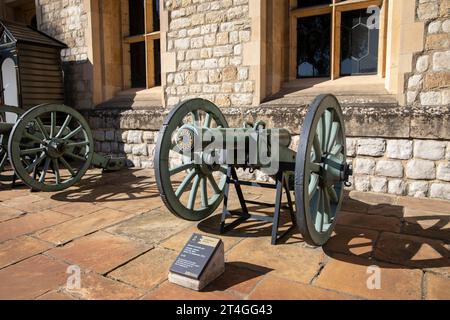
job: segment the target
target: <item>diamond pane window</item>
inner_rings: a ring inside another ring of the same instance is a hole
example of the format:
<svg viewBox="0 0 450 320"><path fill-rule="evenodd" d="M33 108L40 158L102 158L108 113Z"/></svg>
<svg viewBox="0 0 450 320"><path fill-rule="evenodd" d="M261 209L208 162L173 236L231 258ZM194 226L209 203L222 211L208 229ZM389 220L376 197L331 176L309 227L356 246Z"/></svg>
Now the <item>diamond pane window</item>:
<svg viewBox="0 0 450 320"><path fill-rule="evenodd" d="M331 14L327 14L303 18L298 19L297 64L297 78L318 77L330 77L330 71L331 23Z"/></svg>
<svg viewBox="0 0 450 320"><path fill-rule="evenodd" d="M378 64L379 29L375 28L372 26L368 26L368 18L373 14L365 12L367 10L358 10L354 11L344 12L342 15L341 48L341 75L374 74L378 72Z"/></svg>

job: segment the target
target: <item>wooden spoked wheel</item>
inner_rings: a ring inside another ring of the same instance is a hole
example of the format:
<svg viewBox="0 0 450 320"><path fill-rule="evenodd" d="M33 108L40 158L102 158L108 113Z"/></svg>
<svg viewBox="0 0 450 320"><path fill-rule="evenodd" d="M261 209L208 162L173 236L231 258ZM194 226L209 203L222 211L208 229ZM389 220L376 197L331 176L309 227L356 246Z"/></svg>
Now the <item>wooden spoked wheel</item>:
<svg viewBox="0 0 450 320"><path fill-rule="evenodd" d="M165 204L170 211L177 216L190 221L199 221L211 215L219 206L223 198L223 192L226 181L227 166L211 165L194 161L194 151L186 147L186 143L192 143L194 138L185 129L187 125L195 131L199 131L203 128L227 128L228 124L220 110L211 102L201 99L193 99L181 103L174 108L166 119L160 132L155 157L155 170L157 185Z"/></svg>
<svg viewBox="0 0 450 320"><path fill-rule="evenodd" d="M342 111L337 99L331 95L321 95L314 100L305 118L301 133L296 162L295 183L296 213L298 225L305 241L312 245L321 246L329 240L336 224L336 216L340 209L344 192L344 184L347 177L345 128Z"/></svg>
<svg viewBox="0 0 450 320"><path fill-rule="evenodd" d="M0 106L0 123L5 126L5 131L0 132L0 181L6 182L10 182L14 180L14 173L9 161L9 158L7 149L10 131L11 130L6 130L6 126L12 128L14 124L20 117L24 112L23 110L17 107L7 106Z"/></svg>
<svg viewBox="0 0 450 320"><path fill-rule="evenodd" d="M94 152L92 133L85 119L75 110L63 105L48 104L35 107L24 114L16 123L9 137L8 151L12 167L19 178L33 190L49 192L64 190L81 180L91 164Z"/></svg>

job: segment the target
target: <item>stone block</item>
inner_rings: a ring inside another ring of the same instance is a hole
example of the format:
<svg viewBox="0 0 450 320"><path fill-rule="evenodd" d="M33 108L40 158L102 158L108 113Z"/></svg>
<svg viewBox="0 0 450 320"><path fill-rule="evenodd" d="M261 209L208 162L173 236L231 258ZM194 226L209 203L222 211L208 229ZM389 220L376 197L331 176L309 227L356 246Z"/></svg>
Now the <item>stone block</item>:
<svg viewBox="0 0 450 320"><path fill-rule="evenodd" d="M357 158L356 160L355 158L354 173L357 174L362 174L373 175L375 170L375 160L371 159L363 158Z"/></svg>
<svg viewBox="0 0 450 320"><path fill-rule="evenodd" d="M355 190L359 191L364 192L370 191L370 187L371 185L369 176L354 176L354 184Z"/></svg>
<svg viewBox="0 0 450 320"><path fill-rule="evenodd" d="M358 155L362 155L369 156L379 157L383 156L386 148L386 141L383 139L378 139L360 138L362 139L358 139L357 152Z"/></svg>
<svg viewBox="0 0 450 320"><path fill-rule="evenodd" d="M134 145L132 149L132 154L136 156L148 156L148 152L147 145L145 144L140 144L138 145Z"/></svg>
<svg viewBox="0 0 450 320"><path fill-rule="evenodd" d="M433 70L436 71L446 71L450 70L450 62L449 64L450 58L450 49L449 51L441 52L437 52L433 54Z"/></svg>
<svg viewBox="0 0 450 320"><path fill-rule="evenodd" d="M142 137L143 139L143 132L139 130L130 130L129 132L128 130L127 141L128 143L133 144L139 144L143 142Z"/></svg>
<svg viewBox="0 0 450 320"><path fill-rule="evenodd" d="M406 166L406 174L407 178L411 179L420 180L434 180L436 177L436 172L435 163L432 161L415 159L409 161Z"/></svg>
<svg viewBox="0 0 450 320"><path fill-rule="evenodd" d="M390 194L401 195L405 195L406 191L406 184L403 180L397 179L393 179L395 180L390 180L388 183L388 193Z"/></svg>
<svg viewBox="0 0 450 320"><path fill-rule="evenodd" d="M413 149L413 141L409 140L388 140L387 143L386 151L386 155L388 158L395 159L408 160L412 157Z"/></svg>
<svg viewBox="0 0 450 320"><path fill-rule="evenodd" d="M450 184L440 183L435 183L431 185L430 192L430 197L433 198L437 198L441 199L450 200Z"/></svg>
<svg viewBox="0 0 450 320"><path fill-rule="evenodd" d="M424 72L428 70L429 64L429 56L427 55L423 55L425 56L421 56L417 59L416 66L416 70L419 72Z"/></svg>
<svg viewBox="0 0 450 320"><path fill-rule="evenodd" d="M445 150L446 146L444 142L439 141L427 140L416 140L414 143L414 157L422 159L431 160L440 160L444 158L445 154Z"/></svg>
<svg viewBox="0 0 450 320"><path fill-rule="evenodd" d="M402 178L403 176L403 166L401 162L400 161L386 160L382 160L377 162L376 169L376 174L382 176L397 178Z"/></svg>
<svg viewBox="0 0 450 320"><path fill-rule="evenodd" d="M407 195L411 197L422 198L427 197L428 194L429 184L428 182L419 181L415 181L413 182L409 182L407 187L408 191Z"/></svg>
<svg viewBox="0 0 450 320"><path fill-rule="evenodd" d="M421 86L423 82L423 76L419 74L420 75L414 75L409 78L408 85L408 89L420 89Z"/></svg>
<svg viewBox="0 0 450 320"><path fill-rule="evenodd" d="M357 143L357 139L353 138L347 138L346 141L347 151L347 155L348 157L352 157L356 156Z"/></svg>
<svg viewBox="0 0 450 320"><path fill-rule="evenodd" d="M115 131L113 130L107 130L105 133L105 137L106 141L115 141Z"/></svg>
<svg viewBox="0 0 450 320"><path fill-rule="evenodd" d="M450 163L448 162L444 162L446 163L440 163L437 168L437 178L438 180L449 181L450 183Z"/></svg>
<svg viewBox="0 0 450 320"><path fill-rule="evenodd" d="M385 193L387 192L388 182L387 178L381 177L371 177L370 180L371 186L371 190L374 192Z"/></svg>
<svg viewBox="0 0 450 320"><path fill-rule="evenodd" d="M420 93L420 99L422 106L437 106L442 104L442 94L438 91L431 91L429 92L424 92Z"/></svg>
<svg viewBox="0 0 450 320"><path fill-rule="evenodd" d="M95 141L104 142L105 140L105 131L101 130L94 130L93 135L93 137Z"/></svg>

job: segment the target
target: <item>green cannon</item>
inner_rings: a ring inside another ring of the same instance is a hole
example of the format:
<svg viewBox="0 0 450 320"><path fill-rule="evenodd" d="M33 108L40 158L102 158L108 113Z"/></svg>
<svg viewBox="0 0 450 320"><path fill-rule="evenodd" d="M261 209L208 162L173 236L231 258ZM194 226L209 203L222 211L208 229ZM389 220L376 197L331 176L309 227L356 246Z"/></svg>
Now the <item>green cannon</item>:
<svg viewBox="0 0 450 320"><path fill-rule="evenodd" d="M87 122L79 112L65 105L49 104L43 104L26 111L16 107L0 105L0 181L14 181L17 177L34 191L54 192L64 190L79 182L91 166L102 168L107 171L116 171L126 166L126 159L108 157L104 157L94 152L94 143L92 133Z"/></svg>
<svg viewBox="0 0 450 320"><path fill-rule="evenodd" d="M336 218L343 200L344 188L348 183L352 170L346 160L346 145L344 121L341 108L336 98L331 95L321 95L311 104L305 118L300 134L300 142L296 152L290 148L291 135L286 129L267 129L265 123L261 122L255 124L245 123L243 128L230 128L224 116L217 106L210 102L202 99L195 99L182 102L171 111L164 122L160 132L155 155L155 167L156 181L164 203L170 211L178 217L192 221L200 221L213 214L223 201L221 225L221 233L247 220L273 222L272 241L273 245L282 237L277 237L280 210L283 206L281 202L284 189L286 194L293 224L292 228L298 227L306 242L313 245L324 245L331 236L336 224ZM258 216L249 212L241 185L274 188L276 192L274 217ZM251 171L260 170L267 173L277 182L273 185L240 181L236 173L238 168ZM228 210L228 195L230 185L235 185L242 211L233 213ZM225 219L235 217L235 221L226 226ZM291 198L292 190L295 195L295 202Z"/></svg>

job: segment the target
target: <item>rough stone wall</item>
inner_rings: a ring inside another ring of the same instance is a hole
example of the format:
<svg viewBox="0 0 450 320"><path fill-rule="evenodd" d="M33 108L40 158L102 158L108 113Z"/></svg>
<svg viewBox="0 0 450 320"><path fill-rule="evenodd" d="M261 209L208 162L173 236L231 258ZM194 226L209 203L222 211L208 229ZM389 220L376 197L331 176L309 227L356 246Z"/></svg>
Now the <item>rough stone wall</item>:
<svg viewBox="0 0 450 320"><path fill-rule="evenodd" d="M408 105L420 105L424 107L433 106L446 106L450 105L450 0L417 0L417 19L425 23L425 47L423 51L415 55L414 60L413 73L409 75L407 83L407 101Z"/></svg>
<svg viewBox="0 0 450 320"><path fill-rule="evenodd" d="M173 106L181 100L197 97L201 97L214 102L220 107L239 106L249 106L253 103L254 82L249 80L249 67L243 65L243 43L249 42L251 36L248 0L165 0L166 7L169 12L169 29L167 35L167 52L176 52L176 72L166 74L167 86L165 91L167 106Z"/></svg>
<svg viewBox="0 0 450 320"><path fill-rule="evenodd" d="M354 166L353 187L359 191L369 191L416 197L425 197L438 198L450 200L450 142L431 140L421 140L373 139L361 137L347 139L349 160Z"/></svg>
<svg viewBox="0 0 450 320"><path fill-rule="evenodd" d="M78 109L90 108L92 105L92 66L88 59L88 47L86 42L86 38L88 30L88 14L84 7L84 0L38 0L37 10L41 10L41 21L38 27L40 30L65 43L69 48L62 51L62 57L65 82L65 98L67 104Z"/></svg>

